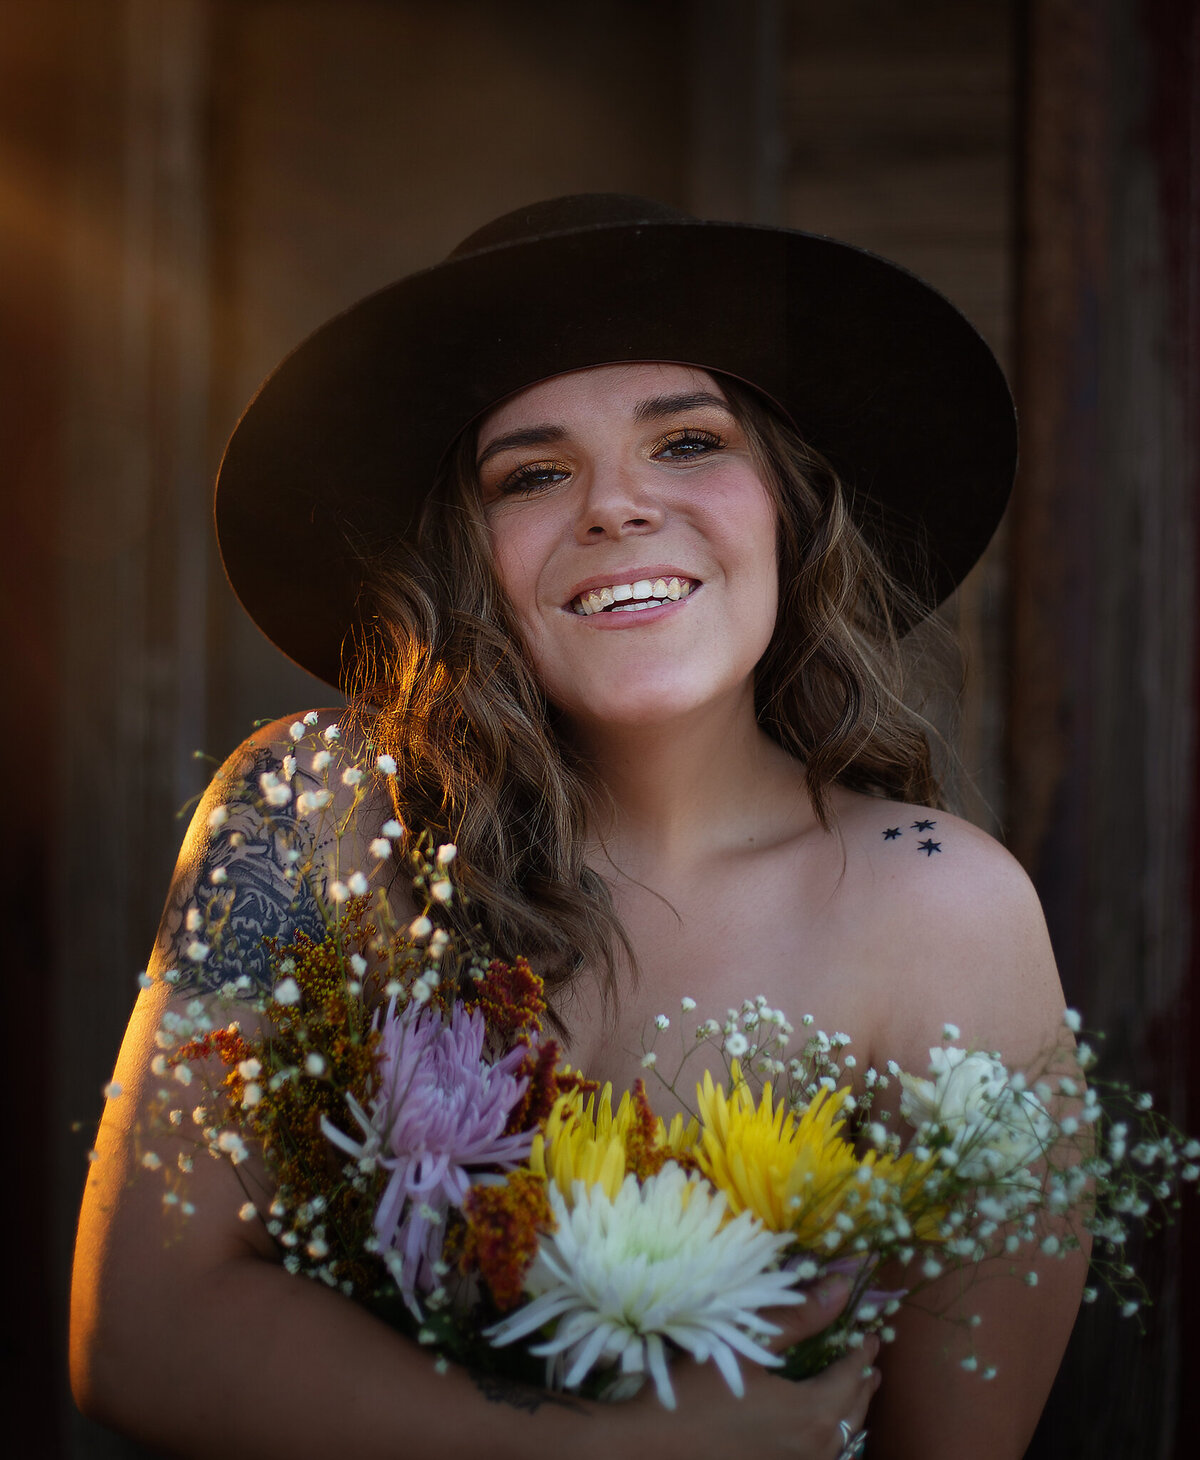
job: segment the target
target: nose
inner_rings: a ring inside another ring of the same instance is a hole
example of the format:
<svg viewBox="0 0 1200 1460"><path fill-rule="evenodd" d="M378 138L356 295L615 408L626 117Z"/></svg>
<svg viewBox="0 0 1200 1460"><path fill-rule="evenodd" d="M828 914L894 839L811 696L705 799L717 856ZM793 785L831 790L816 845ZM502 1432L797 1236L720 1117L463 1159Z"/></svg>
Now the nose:
<svg viewBox="0 0 1200 1460"><path fill-rule="evenodd" d="M583 543L654 532L662 525L665 513L654 486L633 465L597 465L590 474L576 517L576 538Z"/></svg>

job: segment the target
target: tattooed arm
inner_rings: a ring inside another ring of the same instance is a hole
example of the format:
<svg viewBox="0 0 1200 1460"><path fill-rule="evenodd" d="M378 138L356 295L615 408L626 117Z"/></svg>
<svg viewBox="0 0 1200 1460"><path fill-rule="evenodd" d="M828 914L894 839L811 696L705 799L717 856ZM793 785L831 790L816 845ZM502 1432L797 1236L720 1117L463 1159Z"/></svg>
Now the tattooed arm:
<svg viewBox="0 0 1200 1460"><path fill-rule="evenodd" d="M203 800L185 842L166 903L155 946L152 972L175 974L176 992L212 993L240 979L239 989L250 997L267 986L269 971L264 936L290 941L301 930L318 940L325 930L320 898L323 869L334 867L337 849L331 814L316 818L297 814L298 797L325 789L312 772L295 767L296 792L279 806L264 803L264 790L283 780L287 750L277 743L249 742L222 768Z"/></svg>

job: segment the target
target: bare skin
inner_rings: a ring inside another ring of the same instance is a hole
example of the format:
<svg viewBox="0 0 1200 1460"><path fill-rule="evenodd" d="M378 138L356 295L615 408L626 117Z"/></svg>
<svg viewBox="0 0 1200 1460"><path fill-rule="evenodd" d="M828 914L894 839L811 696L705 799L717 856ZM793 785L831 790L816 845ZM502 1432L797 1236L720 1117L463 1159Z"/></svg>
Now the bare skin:
<svg viewBox="0 0 1200 1460"><path fill-rule="evenodd" d="M541 383L495 409L480 427L481 481L496 562L546 686L612 796L613 815L593 828L592 863L609 881L642 975L623 979L617 1017L609 1019L586 972L564 1005L572 1059L622 1089L641 1073L641 1031L660 1012L676 1018L683 995L696 999L695 1020L759 993L793 1017L852 1034L861 1066L891 1058L919 1073L947 1018L971 1041L1026 1064L1053 1042L1063 1003L1036 897L1010 857L980 832L944 814L836 791L830 830L821 826L803 788L802 768L760 732L753 714L753 669L773 628L775 593L770 511L746 446L711 377L680 366L607 367ZM161 1244L161 1211L148 1183L125 1184L130 1126L153 1083L148 1071L164 990L143 993L117 1067L127 1095L109 1105L81 1219L72 1322L73 1384L83 1408L176 1454L319 1454L335 1446L361 1457L528 1453L530 1445L570 1444L575 1452L724 1456L736 1449L835 1460L843 1443L838 1421L871 1426L871 1455L886 1460L1015 1460L1024 1452L1073 1320L1083 1276L1075 1264L1046 1263L1035 1291L1010 1278L976 1286L963 1311L980 1313L979 1348L1000 1372L991 1385L961 1372L955 1328L915 1312L880 1358L883 1387L858 1354L803 1385L749 1372L746 1401L735 1401L708 1371L679 1366L679 1411L666 1415L649 1395L617 1408L484 1389L458 1370L431 1384L430 1358L336 1295L286 1276L264 1231L235 1220L241 1196L227 1166L204 1162L199 1210L183 1242ZM688 600L604 626L571 608L582 586L625 580L639 569L674 570L700 586ZM203 807L165 915L157 967L177 962L184 910L212 863ZM238 852L277 881L256 918L303 925L308 910L272 869L271 836L253 829ZM788 1315L790 1338L821 1330L836 1314L838 1298ZM220 1438L187 1421L215 1392L228 1410ZM136 1378L144 1353L157 1354L153 1393ZM257 736L260 751L285 737L283 723ZM957 1294L943 1290L929 1302L952 1306Z"/></svg>

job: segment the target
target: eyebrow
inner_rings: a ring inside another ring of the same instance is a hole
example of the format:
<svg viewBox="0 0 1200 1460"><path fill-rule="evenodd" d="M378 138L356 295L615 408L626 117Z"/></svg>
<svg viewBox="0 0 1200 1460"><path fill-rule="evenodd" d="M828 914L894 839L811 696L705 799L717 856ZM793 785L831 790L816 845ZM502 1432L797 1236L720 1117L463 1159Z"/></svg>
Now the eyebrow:
<svg viewBox="0 0 1200 1460"><path fill-rule="evenodd" d="M508 450L553 444L565 438L566 432L563 427L546 424L519 429L503 435L492 441L478 457L476 463L477 470L494 456Z"/></svg>
<svg viewBox="0 0 1200 1460"><path fill-rule="evenodd" d="M728 415L733 415L729 405L722 397L711 392L699 391L652 397L640 402L634 412L634 418L637 422L642 423L705 406L715 406Z"/></svg>
<svg viewBox="0 0 1200 1460"><path fill-rule="evenodd" d="M640 424L703 407L716 407L732 417L732 412L727 401L712 392L700 391L657 396L640 401L633 411L633 419ZM566 438L567 432L563 427L547 423L519 429L496 438L480 454L476 463L477 470L493 457L505 451L554 444Z"/></svg>

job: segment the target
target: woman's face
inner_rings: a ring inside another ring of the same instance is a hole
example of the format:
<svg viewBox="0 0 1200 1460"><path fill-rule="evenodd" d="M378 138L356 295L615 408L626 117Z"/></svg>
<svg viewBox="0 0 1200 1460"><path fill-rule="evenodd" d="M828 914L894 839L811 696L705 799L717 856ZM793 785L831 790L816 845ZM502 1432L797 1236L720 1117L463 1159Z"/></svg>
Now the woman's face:
<svg viewBox="0 0 1200 1460"><path fill-rule="evenodd" d="M602 366L547 379L508 399L483 418L478 437L477 468L498 577L515 608L527 648L549 698L581 729L664 723L718 702L753 705L753 672L773 633L777 608L776 513L741 429L713 376L697 369L662 362Z"/></svg>

